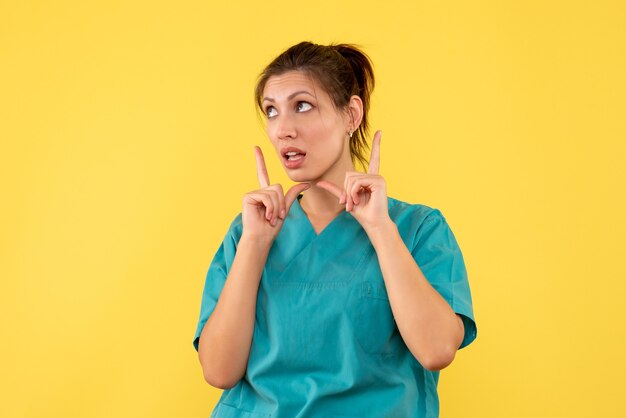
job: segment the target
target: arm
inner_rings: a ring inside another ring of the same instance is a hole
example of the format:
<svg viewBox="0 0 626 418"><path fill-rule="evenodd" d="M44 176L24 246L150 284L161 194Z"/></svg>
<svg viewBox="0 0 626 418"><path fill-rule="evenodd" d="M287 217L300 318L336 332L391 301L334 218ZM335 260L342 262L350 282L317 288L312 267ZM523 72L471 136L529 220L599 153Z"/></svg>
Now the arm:
<svg viewBox="0 0 626 418"><path fill-rule="evenodd" d="M395 224L389 216L385 180L378 174L380 163L380 144L382 132L378 130L373 138L370 162L367 174L356 172L346 172L343 189L330 181L319 181L317 185L327 190L339 198L339 203L346 204L346 208L357 220L365 230L376 251L384 280L393 314L404 342L417 360L427 369L432 371L442 369L451 363L464 338L465 331L462 319L455 313L447 302L429 283L403 241Z"/></svg>
<svg viewBox="0 0 626 418"><path fill-rule="evenodd" d="M198 353L205 380L212 386L224 389L232 388L245 375L252 342L256 312L256 305L262 273L272 244L281 228L291 206L299 194L310 187L310 183L299 183L291 187L284 196L280 184L270 185L266 167L261 149L255 146L258 179L261 189L246 193L243 198L242 219L243 231L234 256L231 267L214 309L201 332L198 344Z"/></svg>
<svg viewBox="0 0 626 418"><path fill-rule="evenodd" d="M452 362L464 336L464 327L461 318L455 313L447 302L430 284L415 261L402 239L395 224L391 219L375 228L370 228L367 233L376 251L393 313L401 335L407 346L416 359L427 369L433 371L443 369Z"/></svg>
<svg viewBox="0 0 626 418"><path fill-rule="evenodd" d="M212 386L223 389L231 388L245 375L253 334L258 290L263 269L272 243L253 239L244 234L240 239L235 257L221 294L214 310L207 321L201 333L198 348L199 359L202 367L205 380Z"/></svg>

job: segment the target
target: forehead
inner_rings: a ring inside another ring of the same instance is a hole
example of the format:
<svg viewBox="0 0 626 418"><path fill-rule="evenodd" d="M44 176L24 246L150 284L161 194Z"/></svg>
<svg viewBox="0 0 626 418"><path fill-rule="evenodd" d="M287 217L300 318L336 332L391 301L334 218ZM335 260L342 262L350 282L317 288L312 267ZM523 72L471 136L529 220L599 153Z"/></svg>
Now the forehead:
<svg viewBox="0 0 626 418"><path fill-rule="evenodd" d="M286 99L290 95L299 91L305 91L317 97L324 92L316 81L308 74L301 71L290 71L282 74L273 76L268 79L264 87L263 96L269 98L276 100Z"/></svg>

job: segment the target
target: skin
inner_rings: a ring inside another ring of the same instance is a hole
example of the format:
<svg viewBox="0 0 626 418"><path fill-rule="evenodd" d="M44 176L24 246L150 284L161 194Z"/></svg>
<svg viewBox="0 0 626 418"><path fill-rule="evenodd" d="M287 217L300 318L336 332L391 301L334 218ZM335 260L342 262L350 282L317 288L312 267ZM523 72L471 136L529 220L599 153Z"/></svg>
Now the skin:
<svg viewBox="0 0 626 418"><path fill-rule="evenodd" d="M311 186L300 202L314 224L322 227L343 210L343 206L327 191L317 186L318 182L324 180L335 183L342 184L346 172L355 170L350 154L348 131L356 129L362 118L362 103L358 96L352 96L346 109L340 110L336 109L330 97L318 83L302 72L289 72L280 76L272 77L266 83L262 105L267 117L266 122L266 132L280 160L284 161L279 149L283 147L292 146L303 150L307 153L303 167L295 169L284 167L289 178L296 182L308 182Z"/></svg>
<svg viewBox="0 0 626 418"><path fill-rule="evenodd" d="M258 288L269 250L297 196L306 190L300 203L318 234L336 215L345 210L351 213L364 229L376 251L394 317L403 340L416 359L429 371L441 370L451 363L464 335L463 321L427 280L404 243L395 224L389 216L385 180L379 173L381 132L376 132L372 142L371 157L367 174L355 171L349 151L349 133L359 126L363 113L362 100L353 95L344 110L335 108L330 97L319 84L304 73L294 71L270 78L265 85L263 107L267 117L266 132L282 162L281 147L293 146L306 152L304 164L295 170L284 167L290 179L297 183L284 193L281 184L270 184L261 147L254 147L260 188L244 195L242 213L243 231L234 261L215 309L203 329L199 344L199 356L206 381L213 386L224 389L234 386L245 374L253 332Z"/></svg>

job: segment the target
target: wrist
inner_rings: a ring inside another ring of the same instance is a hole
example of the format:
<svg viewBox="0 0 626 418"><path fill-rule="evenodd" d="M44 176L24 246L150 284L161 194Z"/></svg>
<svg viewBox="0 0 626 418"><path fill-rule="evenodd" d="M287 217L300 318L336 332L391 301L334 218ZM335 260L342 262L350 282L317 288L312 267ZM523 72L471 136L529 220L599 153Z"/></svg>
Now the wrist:
<svg viewBox="0 0 626 418"><path fill-rule="evenodd" d="M256 248L269 250L273 243L274 237L269 237L260 235L256 235L243 231L243 232L239 241L239 246L244 245L250 245Z"/></svg>
<svg viewBox="0 0 626 418"><path fill-rule="evenodd" d="M374 225L364 228L368 236L374 247L395 234L398 234L398 230L396 224L388 216L378 223Z"/></svg>

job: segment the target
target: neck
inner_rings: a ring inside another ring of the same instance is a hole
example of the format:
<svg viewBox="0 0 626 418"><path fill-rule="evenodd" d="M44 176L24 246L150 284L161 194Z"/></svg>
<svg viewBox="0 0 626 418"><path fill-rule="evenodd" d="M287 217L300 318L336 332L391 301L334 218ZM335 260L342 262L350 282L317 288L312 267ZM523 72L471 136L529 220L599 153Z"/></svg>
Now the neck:
<svg viewBox="0 0 626 418"><path fill-rule="evenodd" d="M345 210L345 204L339 204L339 198L330 192L316 185L317 181L325 180L334 184L343 189L346 171L356 171L354 165L349 157L343 160L343 164L334 167L319 178L311 182L311 187L303 193L303 196L300 200L301 208L310 216L335 216Z"/></svg>
<svg viewBox="0 0 626 418"><path fill-rule="evenodd" d="M339 204L339 198L335 196L326 190L319 187L313 184L310 188L303 193L303 196L300 200L300 205L307 215L312 216L329 216L338 214L345 209L345 205Z"/></svg>

